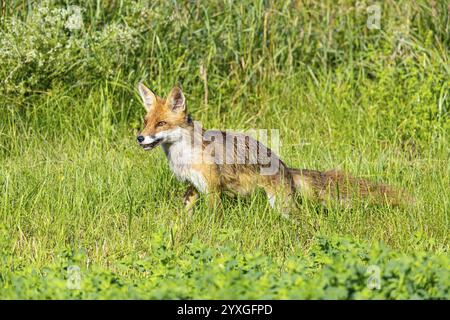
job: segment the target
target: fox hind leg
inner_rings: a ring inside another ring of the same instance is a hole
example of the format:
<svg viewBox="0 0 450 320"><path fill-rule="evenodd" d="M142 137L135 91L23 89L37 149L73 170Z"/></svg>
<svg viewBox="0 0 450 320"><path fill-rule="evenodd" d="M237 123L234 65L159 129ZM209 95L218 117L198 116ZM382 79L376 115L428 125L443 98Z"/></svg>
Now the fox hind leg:
<svg viewBox="0 0 450 320"><path fill-rule="evenodd" d="M220 209L222 208L222 204L221 200L220 193L219 191L212 191L207 194L207 201L209 208L216 210Z"/></svg>
<svg viewBox="0 0 450 320"><path fill-rule="evenodd" d="M274 186L268 186L264 188L267 195L270 206L274 209L280 211L280 212L284 218L290 219L292 211L296 207L293 192L292 194L291 189L285 186L277 190Z"/></svg>

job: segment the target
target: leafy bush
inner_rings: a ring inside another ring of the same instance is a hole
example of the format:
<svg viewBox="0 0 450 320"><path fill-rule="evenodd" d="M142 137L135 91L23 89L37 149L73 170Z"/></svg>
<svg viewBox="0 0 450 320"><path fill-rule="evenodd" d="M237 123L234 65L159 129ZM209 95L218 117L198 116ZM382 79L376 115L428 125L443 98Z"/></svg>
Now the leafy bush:
<svg viewBox="0 0 450 320"><path fill-rule="evenodd" d="M25 20L15 17L8 19L1 31L0 44L0 77L4 85L0 87L0 94L13 96L17 98L26 95L43 93L50 88L64 85L75 86L90 84L97 79L113 79L120 68L134 52L137 47L138 38L134 30L119 22L112 22L106 25L100 30L89 31L85 29L83 21L83 9L77 6L52 6L47 2L43 2L30 12Z"/></svg>
<svg viewBox="0 0 450 320"><path fill-rule="evenodd" d="M176 253L165 244L170 240L168 236L158 236L153 239L153 247L150 255L142 258L124 258L120 264L112 266L116 271L97 266L86 266L88 258L81 253L68 255L53 266L38 270L28 267L22 267L13 271L3 267L1 271L1 298L38 299L109 299L114 298L137 299L331 299L448 299L450 284L448 273L449 255L433 255L419 252L408 256L397 253L381 245L370 247L345 239L331 239L320 238L312 247L309 253L288 257L282 261L276 261L259 253L242 253L229 247L209 248L194 240ZM83 266L80 273L80 286L72 289L67 285L68 269L72 265ZM370 287L371 269L379 273L379 281Z"/></svg>

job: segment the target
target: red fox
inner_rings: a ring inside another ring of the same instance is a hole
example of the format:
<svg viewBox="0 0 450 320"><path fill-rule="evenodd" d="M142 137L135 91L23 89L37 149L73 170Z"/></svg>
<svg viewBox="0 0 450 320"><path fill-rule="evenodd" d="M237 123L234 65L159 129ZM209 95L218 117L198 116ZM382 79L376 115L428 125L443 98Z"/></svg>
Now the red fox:
<svg viewBox="0 0 450 320"><path fill-rule="evenodd" d="M192 120L187 110L185 97L181 89L177 87L172 88L166 99L159 97L140 82L138 89L147 113L144 119L144 127L137 137L138 144L145 150L151 150L161 145L169 163L170 168L179 180L188 182L189 186L184 197L184 204L187 210L191 211L200 193L207 195L210 205L215 206L220 203L220 194L223 192L242 195L247 195L261 187L267 195L270 206L279 210L286 217L296 206L295 195L327 203L334 200L343 204L349 204L355 197L363 198L370 203L400 204L402 196L400 192L388 186L353 177L343 172L334 170L323 172L313 170L289 168L274 152L262 143L248 135L214 130L204 131Z"/></svg>

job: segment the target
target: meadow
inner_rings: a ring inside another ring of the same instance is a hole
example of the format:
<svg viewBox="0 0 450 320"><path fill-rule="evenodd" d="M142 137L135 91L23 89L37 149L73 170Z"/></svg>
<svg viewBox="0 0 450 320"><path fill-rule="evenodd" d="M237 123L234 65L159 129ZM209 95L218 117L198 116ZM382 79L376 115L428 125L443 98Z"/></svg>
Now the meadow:
<svg viewBox="0 0 450 320"><path fill-rule="evenodd" d="M176 1L79 1L58 0L52 1L0 1L0 299L147 299L178 298L231 299L446 299L450 298L449 220L450 216L450 9L446 1L382 1L370 10L371 1ZM338 168L364 178L407 189L416 199L414 206L396 207L362 205L354 208L327 207L306 200L297 211L300 225L285 219L269 207L262 192L247 198L224 198L221 212L212 211L202 196L192 216L183 211L182 197L186 187L172 175L161 148L146 153L136 144L136 134L142 126L144 111L135 86L142 80L158 94L165 95L176 83L183 88L192 117L206 128L245 130L256 128L279 129L282 159L291 167L324 170Z"/></svg>

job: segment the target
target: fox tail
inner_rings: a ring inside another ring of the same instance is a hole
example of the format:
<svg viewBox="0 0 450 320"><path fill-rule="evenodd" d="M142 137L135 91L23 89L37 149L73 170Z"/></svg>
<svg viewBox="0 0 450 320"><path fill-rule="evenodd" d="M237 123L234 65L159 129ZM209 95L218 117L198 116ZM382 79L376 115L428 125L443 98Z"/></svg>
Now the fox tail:
<svg viewBox="0 0 450 320"><path fill-rule="evenodd" d="M402 190L387 185L376 183L363 179L354 177L342 171L334 170L323 172L305 169L289 169L292 176L297 191L304 197L316 199L323 202L337 201L342 204L350 204L358 199L371 204L398 206L414 203L414 199L408 194Z"/></svg>

